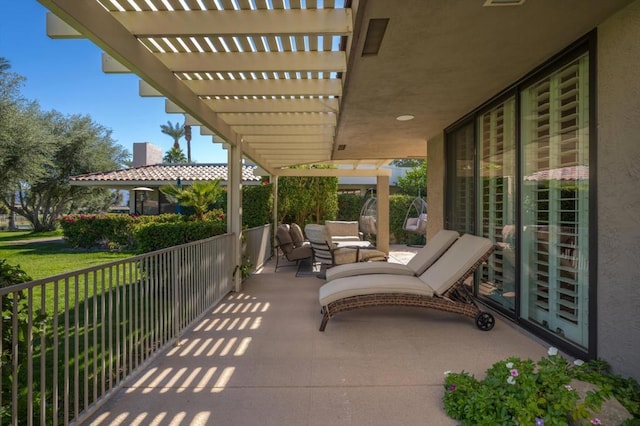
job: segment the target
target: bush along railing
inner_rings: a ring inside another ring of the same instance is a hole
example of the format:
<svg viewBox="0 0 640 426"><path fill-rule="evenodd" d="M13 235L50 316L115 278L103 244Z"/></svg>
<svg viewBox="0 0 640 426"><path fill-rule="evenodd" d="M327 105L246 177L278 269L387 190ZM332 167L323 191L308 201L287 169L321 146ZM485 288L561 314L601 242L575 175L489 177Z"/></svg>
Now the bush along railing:
<svg viewBox="0 0 640 426"><path fill-rule="evenodd" d="M182 332L232 290L234 262L229 255L233 250L234 238L231 233L149 253L111 263L35 281L23 282L29 279L19 268L0 263L2 320L0 324L0 354L0 424L67 424L72 420L82 422L121 387L124 380L144 368L161 350L178 341Z"/></svg>
<svg viewBox="0 0 640 426"><path fill-rule="evenodd" d="M204 214L202 220L194 221L189 217L177 214L166 214L154 216L131 216L115 214L85 215L66 215L61 217L59 222L63 230L65 239L74 247L89 248L98 246L113 249L134 249L142 253L191 242L200 239L222 234L226 232L226 219L222 210L214 209Z"/></svg>

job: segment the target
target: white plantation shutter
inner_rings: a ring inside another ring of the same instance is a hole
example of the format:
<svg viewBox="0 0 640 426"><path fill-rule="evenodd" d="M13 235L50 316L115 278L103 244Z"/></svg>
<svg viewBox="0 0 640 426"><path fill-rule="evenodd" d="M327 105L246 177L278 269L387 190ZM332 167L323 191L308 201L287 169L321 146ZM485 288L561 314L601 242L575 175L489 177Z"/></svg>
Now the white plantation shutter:
<svg viewBox="0 0 640 426"><path fill-rule="evenodd" d="M489 238L496 243L496 249L481 270L480 293L494 300L513 311L515 307L514 297L515 283L514 267L515 253L515 199L514 188L515 166L515 99L511 98L478 117L477 127L478 131L479 174L478 185L479 202L478 215L479 232L481 236Z"/></svg>
<svg viewBox="0 0 640 426"><path fill-rule="evenodd" d="M588 188L589 144L588 125L589 111L588 68L589 58L585 54L553 74L529 87L522 92L523 194L523 291L522 316L527 317L566 338L583 346L587 347L588 267Z"/></svg>

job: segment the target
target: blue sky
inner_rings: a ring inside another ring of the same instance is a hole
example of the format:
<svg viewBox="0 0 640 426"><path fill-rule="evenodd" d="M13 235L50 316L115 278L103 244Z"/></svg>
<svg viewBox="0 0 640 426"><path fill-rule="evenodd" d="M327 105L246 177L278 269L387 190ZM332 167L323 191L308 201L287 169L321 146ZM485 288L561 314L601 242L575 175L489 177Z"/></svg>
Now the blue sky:
<svg viewBox="0 0 640 426"><path fill-rule="evenodd" d="M56 110L66 114L79 114L90 115L94 121L112 130L112 138L131 153L134 142L150 142L166 151L171 148L173 140L160 132L160 125L169 121L183 123L182 114L165 114L164 109L164 98L143 98L138 95L138 77L133 74L104 74L101 70L101 50L89 41L84 39L54 40L46 36L46 8L34 0L4 1L2 22L0 26L0 55L9 60L12 71L25 77L26 81L21 92L25 98L38 101L43 110ZM193 160L199 163L226 163L227 155L220 144L212 144L210 136L199 136L199 127L194 127L191 144ZM182 138L181 146L186 156L186 141Z"/></svg>

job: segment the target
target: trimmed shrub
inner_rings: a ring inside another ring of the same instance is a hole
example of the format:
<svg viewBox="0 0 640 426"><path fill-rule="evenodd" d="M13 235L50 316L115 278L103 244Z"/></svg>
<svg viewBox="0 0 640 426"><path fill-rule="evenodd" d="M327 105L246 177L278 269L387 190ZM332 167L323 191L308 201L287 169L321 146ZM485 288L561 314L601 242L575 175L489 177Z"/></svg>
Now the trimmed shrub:
<svg viewBox="0 0 640 426"><path fill-rule="evenodd" d="M362 196L354 194L338 194L338 211L336 219L339 220L344 220L348 221L359 220L359 215L364 203L364 199Z"/></svg>
<svg viewBox="0 0 640 426"><path fill-rule="evenodd" d="M264 225L271 222L273 203L272 184L264 184L257 186L243 186L242 191L243 219L243 227L251 228Z"/></svg>
<svg viewBox="0 0 640 426"><path fill-rule="evenodd" d="M66 240L74 247L89 248L100 245L104 245L113 248L127 247L131 245L131 226L139 220L134 217L120 214L104 214L96 215L74 214L62 216L59 220L61 226Z"/></svg>
<svg viewBox="0 0 640 426"><path fill-rule="evenodd" d="M415 236L414 234L404 231L404 220L411 203L415 197L407 195L391 195L389 201L390 239L398 243L412 243Z"/></svg>
<svg viewBox="0 0 640 426"><path fill-rule="evenodd" d="M133 231L133 238L136 244L136 251L143 253L154 251L173 246L184 244L222 234L226 233L226 225L224 222L200 221L189 221L191 222L171 223L145 223L137 225Z"/></svg>

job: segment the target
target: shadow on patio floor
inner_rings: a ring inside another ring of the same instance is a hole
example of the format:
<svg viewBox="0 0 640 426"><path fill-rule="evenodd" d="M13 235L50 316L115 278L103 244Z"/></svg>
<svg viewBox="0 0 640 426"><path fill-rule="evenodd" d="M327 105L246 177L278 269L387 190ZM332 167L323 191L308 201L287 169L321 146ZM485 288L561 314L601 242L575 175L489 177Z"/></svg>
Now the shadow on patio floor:
<svg viewBox="0 0 640 426"><path fill-rule="evenodd" d="M246 279L242 293L232 293L183 338L181 345L160 356L149 368L91 418L90 424L235 425L446 425L456 423L445 415L442 405L444 371L466 371L479 376L496 361L511 356L538 359L546 354L546 348L498 316L495 328L489 332L478 331L471 319L453 314L414 308L373 308L341 313L330 321L324 334L318 331L321 317L317 291L324 282L314 277L295 277L296 268L283 268L274 273L271 262L262 272Z"/></svg>

